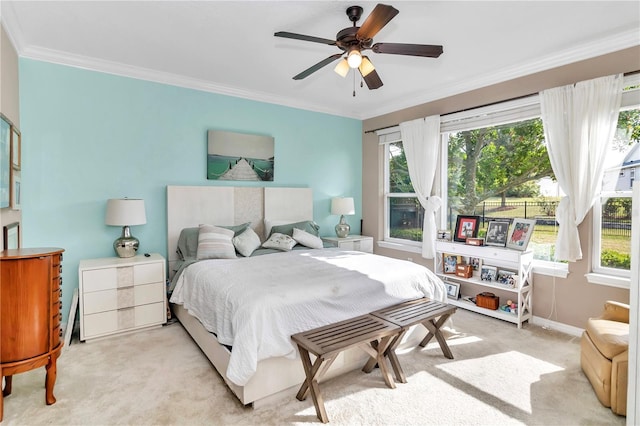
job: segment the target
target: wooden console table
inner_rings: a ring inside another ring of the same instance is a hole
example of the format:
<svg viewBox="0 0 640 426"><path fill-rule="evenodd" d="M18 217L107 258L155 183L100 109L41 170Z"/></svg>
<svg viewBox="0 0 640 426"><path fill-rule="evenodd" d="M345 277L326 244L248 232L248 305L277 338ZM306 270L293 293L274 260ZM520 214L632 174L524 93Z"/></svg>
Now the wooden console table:
<svg viewBox="0 0 640 426"><path fill-rule="evenodd" d="M47 406L56 402L53 392L57 374L56 363L63 345L61 337L61 265L63 248L35 248L28 249L5 250L0 253L0 381L5 378L5 386L0 396L0 422L3 416L3 396L11 395L12 375L46 366L45 391L45 399Z"/></svg>

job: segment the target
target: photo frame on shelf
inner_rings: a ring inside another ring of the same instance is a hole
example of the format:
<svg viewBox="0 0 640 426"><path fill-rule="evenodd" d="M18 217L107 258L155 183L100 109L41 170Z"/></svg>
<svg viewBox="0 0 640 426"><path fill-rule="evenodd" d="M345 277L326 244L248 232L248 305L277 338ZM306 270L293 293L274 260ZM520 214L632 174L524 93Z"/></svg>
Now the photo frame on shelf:
<svg viewBox="0 0 640 426"><path fill-rule="evenodd" d="M447 281L443 284L445 284L447 290L447 294L448 298L455 299L457 300L459 297L459 293L460 285L457 283Z"/></svg>
<svg viewBox="0 0 640 426"><path fill-rule="evenodd" d="M455 274L457 265L462 262L461 256L452 254L443 253L443 273L448 274Z"/></svg>
<svg viewBox="0 0 640 426"><path fill-rule="evenodd" d="M3 227L3 250L15 249L19 249L19 230L20 232L19 222L14 222Z"/></svg>
<svg viewBox="0 0 640 426"><path fill-rule="evenodd" d="M478 257L469 257L469 259L468 264L471 265L474 272L479 271L480 271L482 264L482 259Z"/></svg>
<svg viewBox="0 0 640 426"><path fill-rule="evenodd" d="M533 219L528 219L516 218L511 225L506 243L506 247L517 250L524 251L526 250L534 229L536 221Z"/></svg>
<svg viewBox="0 0 640 426"><path fill-rule="evenodd" d="M15 126L11 126L11 164L13 170L21 170L21 135L19 131Z"/></svg>
<svg viewBox="0 0 640 426"><path fill-rule="evenodd" d="M476 237L478 230L479 226L480 216L476 216L458 215L456 221L456 226L454 234L454 241L459 242L465 242L467 238L472 237Z"/></svg>
<svg viewBox="0 0 640 426"><path fill-rule="evenodd" d="M486 265L482 265L480 277L482 281L490 281L488 282L495 281L495 280L497 276L497 267L493 266Z"/></svg>
<svg viewBox="0 0 640 426"><path fill-rule="evenodd" d="M500 284L504 285L510 288L516 288L518 285L518 273L514 271L502 269L498 269L496 277L496 282Z"/></svg>
<svg viewBox="0 0 640 426"><path fill-rule="evenodd" d="M495 220L489 222L485 239L485 244L488 245L501 247L505 247L507 240L510 222L501 220Z"/></svg>
<svg viewBox="0 0 640 426"><path fill-rule="evenodd" d="M451 231L449 230L438 230L437 233L437 238L435 239L442 241L451 241Z"/></svg>

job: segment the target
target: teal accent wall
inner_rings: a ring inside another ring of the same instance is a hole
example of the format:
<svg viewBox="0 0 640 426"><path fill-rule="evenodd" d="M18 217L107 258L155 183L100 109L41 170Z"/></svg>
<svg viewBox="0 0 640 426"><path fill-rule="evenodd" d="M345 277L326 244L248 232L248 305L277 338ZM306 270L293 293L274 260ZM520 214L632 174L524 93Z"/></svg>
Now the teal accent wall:
<svg viewBox="0 0 640 426"><path fill-rule="evenodd" d="M78 287L78 264L81 259L115 256L111 243L120 235L121 229L104 225L106 200L110 198L141 198L145 200L147 224L132 227L132 234L141 240L139 252L157 252L167 256L166 225L166 185L226 185L311 187L314 194L314 218L321 228L321 235L331 235L339 217L329 215L331 197L340 195L355 197L356 215L348 217L353 233L360 232L362 173L362 122L358 120L107 74L23 58L19 60L20 105L23 159L22 170L23 247L55 246L65 248L63 267L63 314L66 323L74 288ZM275 181L266 183L220 182L206 180L207 133L211 129L270 135L275 139Z"/></svg>

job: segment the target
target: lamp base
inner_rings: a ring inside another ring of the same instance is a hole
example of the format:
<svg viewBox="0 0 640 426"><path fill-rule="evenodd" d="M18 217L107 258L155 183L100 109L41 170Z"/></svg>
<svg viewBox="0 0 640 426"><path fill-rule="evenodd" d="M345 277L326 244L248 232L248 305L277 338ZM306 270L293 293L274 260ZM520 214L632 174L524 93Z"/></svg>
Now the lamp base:
<svg viewBox="0 0 640 426"><path fill-rule="evenodd" d="M115 240L113 246L116 253L119 257L123 258L127 258L135 256L139 247L139 240L131 235L129 228L129 226L124 226L121 237Z"/></svg>
<svg viewBox="0 0 640 426"><path fill-rule="evenodd" d="M345 221L344 215L341 215L341 217L340 221L335 227L335 231L338 238L346 238L350 232L350 228L349 224Z"/></svg>

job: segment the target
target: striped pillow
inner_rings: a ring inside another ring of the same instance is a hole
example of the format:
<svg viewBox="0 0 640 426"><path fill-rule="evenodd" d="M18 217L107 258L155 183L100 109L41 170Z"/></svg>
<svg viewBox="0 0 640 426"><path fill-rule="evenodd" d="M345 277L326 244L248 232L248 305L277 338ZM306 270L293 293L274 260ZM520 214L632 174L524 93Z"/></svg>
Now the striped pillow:
<svg viewBox="0 0 640 426"><path fill-rule="evenodd" d="M237 258L232 239L234 236L234 231L212 225L203 224L199 226L197 254L197 259L222 259Z"/></svg>

